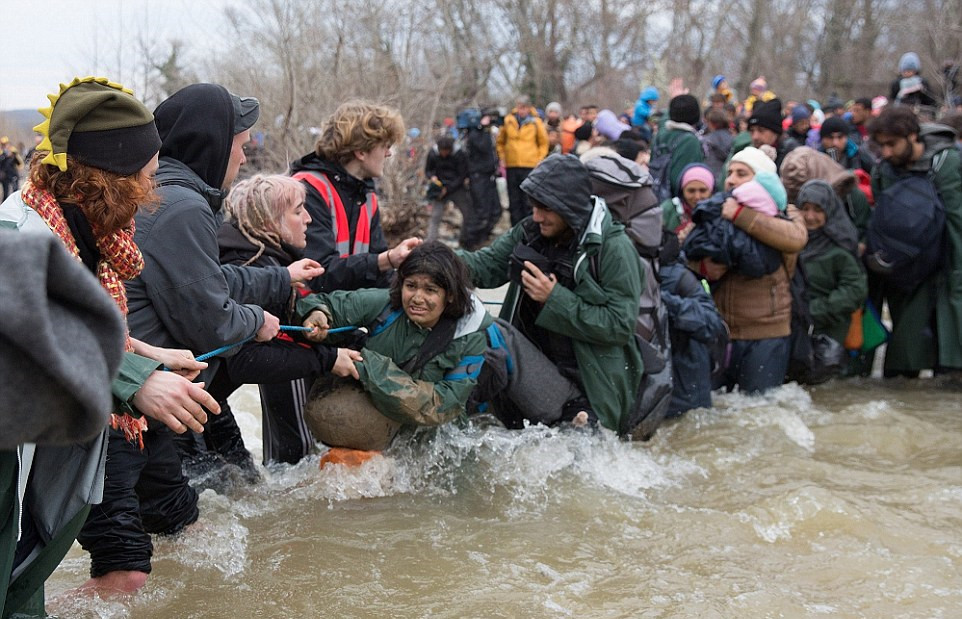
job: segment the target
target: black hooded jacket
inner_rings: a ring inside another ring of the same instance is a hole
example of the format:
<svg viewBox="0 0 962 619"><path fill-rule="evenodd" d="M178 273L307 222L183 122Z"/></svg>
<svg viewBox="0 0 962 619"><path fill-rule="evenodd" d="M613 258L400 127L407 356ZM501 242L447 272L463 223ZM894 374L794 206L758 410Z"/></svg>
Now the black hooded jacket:
<svg viewBox="0 0 962 619"><path fill-rule="evenodd" d="M140 276L126 283L129 310L128 321L131 335L156 346L190 349L197 355L253 336L264 322L261 305L284 304L290 296L290 278L286 267L253 268L220 265L217 241L217 217L225 192L220 189L228 166L233 135L234 111L228 90L212 84L195 84L176 93L155 109L155 118L162 141L160 166L156 178L161 200L158 206L137 213L135 240L144 257L145 267ZM219 366L215 357L198 379L208 381Z"/></svg>
<svg viewBox="0 0 962 619"><path fill-rule="evenodd" d="M160 104L154 112L156 125L162 141L159 157L179 161L192 171L208 186L219 190L223 183L228 165L233 138L234 110L229 92L224 87L213 84L194 84L179 91Z"/></svg>
<svg viewBox="0 0 962 619"><path fill-rule="evenodd" d="M380 207L371 220L369 252L365 254L352 255L342 258L337 251L331 210L319 193L305 181L301 181L306 189L306 208L312 219L307 231L307 246L304 251L304 257L316 260L324 266L326 273L308 282L314 292L325 292L389 286L392 271L380 272L377 262L378 254L388 249L380 224ZM291 163L291 173L306 172L325 173L342 201L349 225L349 235L352 251L354 237L360 213L369 193L374 193L374 182L354 178L343 167L312 152Z"/></svg>

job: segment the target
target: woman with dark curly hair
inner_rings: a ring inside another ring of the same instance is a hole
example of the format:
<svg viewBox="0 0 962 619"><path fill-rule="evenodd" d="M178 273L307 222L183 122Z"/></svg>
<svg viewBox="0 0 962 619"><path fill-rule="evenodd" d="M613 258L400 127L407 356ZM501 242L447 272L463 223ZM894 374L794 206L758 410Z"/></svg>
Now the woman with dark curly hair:
<svg viewBox="0 0 962 619"><path fill-rule="evenodd" d="M373 289L312 295L298 302L299 313L307 316L304 325L316 328L311 337L319 341L326 339L329 329L350 325L372 327L361 354L364 360L356 362L360 384L380 414L402 425L433 426L444 424L464 414L467 400L476 383L487 344L484 330L492 321L480 300L470 292L470 278L466 267L450 248L439 242L427 242L414 249L398 269L390 289Z"/></svg>

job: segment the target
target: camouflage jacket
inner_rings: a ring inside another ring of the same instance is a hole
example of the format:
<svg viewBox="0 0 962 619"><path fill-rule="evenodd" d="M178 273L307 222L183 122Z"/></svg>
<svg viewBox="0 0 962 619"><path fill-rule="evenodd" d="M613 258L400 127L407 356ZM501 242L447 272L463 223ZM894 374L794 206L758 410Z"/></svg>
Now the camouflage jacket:
<svg viewBox="0 0 962 619"><path fill-rule="evenodd" d="M459 320L454 338L446 350L436 356L412 376L398 366L415 356L430 331L414 324L403 312L382 330L369 336L362 352L363 361L356 363L361 382L379 411L387 417L407 425L432 426L444 424L465 413L465 404L477 381L487 343L484 329L494 320L486 312L480 300L475 297L473 311ZM326 313L333 327L353 325L371 327L389 304L389 291L384 288L310 295L298 301L298 314L305 316L316 308ZM333 345L337 343L335 334L326 342Z"/></svg>

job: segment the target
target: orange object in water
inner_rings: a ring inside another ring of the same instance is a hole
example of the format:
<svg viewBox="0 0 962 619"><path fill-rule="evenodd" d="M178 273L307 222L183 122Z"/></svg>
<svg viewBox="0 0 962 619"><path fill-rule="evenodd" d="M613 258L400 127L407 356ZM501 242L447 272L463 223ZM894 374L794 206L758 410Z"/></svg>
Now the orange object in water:
<svg viewBox="0 0 962 619"><path fill-rule="evenodd" d="M357 467L375 456L380 454L380 451L369 451L335 447L328 450L320 459L319 468L322 469L329 464L342 464L349 467Z"/></svg>

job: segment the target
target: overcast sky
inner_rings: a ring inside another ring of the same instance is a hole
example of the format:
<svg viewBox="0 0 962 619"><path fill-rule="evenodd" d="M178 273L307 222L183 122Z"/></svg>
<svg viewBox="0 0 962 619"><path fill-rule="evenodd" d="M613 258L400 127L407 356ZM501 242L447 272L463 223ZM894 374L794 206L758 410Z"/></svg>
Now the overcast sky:
<svg viewBox="0 0 962 619"><path fill-rule="evenodd" d="M76 76L103 75L138 90L137 85L128 83L132 78L138 40L143 35L159 44L165 44L171 39L178 38L184 41L191 59L207 51L222 48L223 11L226 6L245 6L243 0L1 0L2 50L0 54L0 109L38 108L47 105L46 94L56 92L60 82L67 82Z"/></svg>

